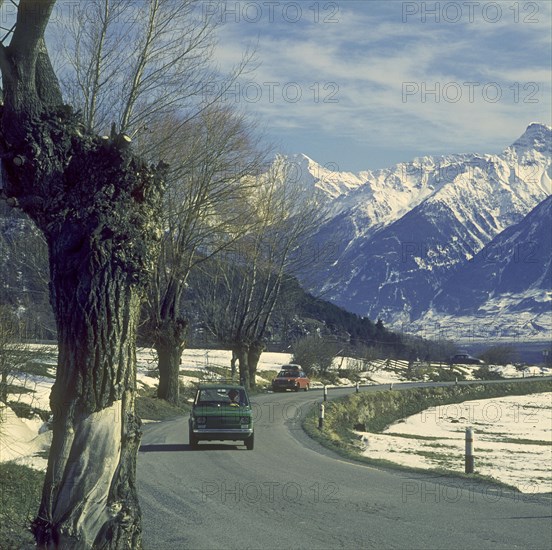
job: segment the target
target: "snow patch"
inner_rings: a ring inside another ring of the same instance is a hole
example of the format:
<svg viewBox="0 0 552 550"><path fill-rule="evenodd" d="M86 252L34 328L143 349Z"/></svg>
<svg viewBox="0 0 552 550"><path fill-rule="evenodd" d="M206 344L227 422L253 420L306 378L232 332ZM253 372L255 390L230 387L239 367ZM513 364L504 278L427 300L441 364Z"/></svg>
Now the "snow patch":
<svg viewBox="0 0 552 550"><path fill-rule="evenodd" d="M431 470L445 467L450 470L464 472L465 429L472 426L474 433L475 473L490 476L500 481L516 487L523 493L547 493L552 491L552 472L549 467L552 459L552 392L538 394L487 399L433 407L395 423L380 434L357 432L364 445L363 455L372 458L389 460L398 464Z"/></svg>

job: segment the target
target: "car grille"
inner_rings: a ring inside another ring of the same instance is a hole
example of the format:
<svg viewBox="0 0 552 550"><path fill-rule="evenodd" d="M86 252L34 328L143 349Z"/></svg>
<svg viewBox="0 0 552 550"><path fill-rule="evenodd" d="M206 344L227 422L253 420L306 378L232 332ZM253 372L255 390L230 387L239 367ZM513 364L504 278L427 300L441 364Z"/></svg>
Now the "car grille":
<svg viewBox="0 0 552 550"><path fill-rule="evenodd" d="M206 427L215 429L218 428L241 428L240 417L228 416L216 416L214 417L206 417Z"/></svg>

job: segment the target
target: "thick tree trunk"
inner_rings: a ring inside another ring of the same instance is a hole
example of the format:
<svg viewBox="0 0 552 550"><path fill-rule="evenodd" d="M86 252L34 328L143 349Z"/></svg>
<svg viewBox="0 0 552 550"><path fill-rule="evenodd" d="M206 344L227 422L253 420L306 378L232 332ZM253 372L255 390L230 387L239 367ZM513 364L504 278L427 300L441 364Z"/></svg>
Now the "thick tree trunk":
<svg viewBox="0 0 552 550"><path fill-rule="evenodd" d="M182 353L185 348L185 340L187 329L187 322L181 319L174 321L164 321L156 330L156 338L154 345L158 355L159 378L158 397L167 401L175 405L179 405L180 384L179 377L180 365Z"/></svg>
<svg viewBox="0 0 552 550"><path fill-rule="evenodd" d="M59 346L57 377L51 396L53 416L53 440L39 514L32 527L39 547L71 549L133 549L141 547L141 519L135 484L135 461L140 438L139 421L134 414L136 328L143 291L152 270L159 237L159 215L161 200L161 184L154 171L136 160L122 142L81 135L81 127L70 111L64 109L43 114L39 119L19 118L19 133L26 138L3 144L6 193L11 204L21 206L44 232L50 253L50 297L57 323ZM5 136L7 125L14 121L2 119Z"/></svg>
<svg viewBox="0 0 552 550"><path fill-rule="evenodd" d="M260 358L262 354L266 349L265 345L261 340L256 340L249 346L248 357L248 364L249 376L250 388L252 389L256 388L256 376L257 368Z"/></svg>
<svg viewBox="0 0 552 550"><path fill-rule="evenodd" d="M49 548L52 544L62 549L106 548L139 548L141 544L141 522L135 480L135 463L140 437L140 422L134 413L135 379L135 340L141 293L129 285L124 271L106 266L90 266L90 271L67 273L67 251L51 251L53 286L52 298L58 323L59 345L58 374L51 396L53 416L53 440L40 510L32 528L39 547Z"/></svg>
<svg viewBox="0 0 552 550"><path fill-rule="evenodd" d="M238 361L240 382L246 389L250 389L250 382L248 364L248 359L249 345L245 342L239 342L234 345L233 351L232 350Z"/></svg>
<svg viewBox="0 0 552 550"><path fill-rule="evenodd" d="M50 298L57 324L59 351L57 377L50 397L53 414L53 439L38 517L32 527L39 548L79 549L139 549L141 545L141 518L135 483L135 465L140 436L140 420L134 415L135 383L135 341L140 302L152 271L160 238L161 168L149 167L132 155L125 135L102 139L87 132L71 108L63 105L57 79L50 63L43 36L55 0L19 0L16 26L9 47L0 46L0 67L3 79L4 104L0 107L0 153L2 161L2 199L26 212L44 233L50 256Z"/></svg>

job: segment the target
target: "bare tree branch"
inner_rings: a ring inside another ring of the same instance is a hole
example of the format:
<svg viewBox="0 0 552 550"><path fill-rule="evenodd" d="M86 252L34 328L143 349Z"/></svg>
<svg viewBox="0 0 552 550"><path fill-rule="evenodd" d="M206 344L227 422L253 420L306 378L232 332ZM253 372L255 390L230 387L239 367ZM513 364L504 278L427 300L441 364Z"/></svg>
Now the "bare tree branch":
<svg viewBox="0 0 552 550"><path fill-rule="evenodd" d="M278 159L267 172L258 176L248 199L248 207L257 222L238 242L239 246L230 258L224 255L206 263L201 281L194 290L207 327L218 340L233 349L240 362L240 375L243 383L254 385L256 365L263 348L262 342L270 320L277 306L285 277L292 275L297 265L297 252L319 224L322 214L316 202L304 199L292 178L283 159Z"/></svg>

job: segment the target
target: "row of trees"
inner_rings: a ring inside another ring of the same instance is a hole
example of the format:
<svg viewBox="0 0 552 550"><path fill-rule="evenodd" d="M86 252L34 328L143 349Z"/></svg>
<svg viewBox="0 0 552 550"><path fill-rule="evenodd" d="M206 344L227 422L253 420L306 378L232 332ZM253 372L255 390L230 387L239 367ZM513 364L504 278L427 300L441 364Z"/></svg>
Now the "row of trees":
<svg viewBox="0 0 552 550"><path fill-rule="evenodd" d="M0 43L3 102L0 111L0 153L2 160L2 198L34 221L48 251L50 301L54 313L59 351L56 381L51 394L53 437L40 509L32 527L39 548L141 548L141 521L135 481L136 455L140 439L140 424L134 410L136 383L135 345L142 304L146 304L148 332L159 357L160 397L178 402L178 367L188 328L180 307L192 276L207 328L234 351L242 380L249 385L262 349L267 326L279 300L284 279L297 259L293 252L317 222L315 206L301 200L281 165L266 171L267 150L261 147L255 130L245 116L219 101L226 88L252 67L253 56L247 51L240 63L223 73L212 63L216 26L192 0L85 0L52 31L57 41L55 70L46 43L46 29L56 0L20 0L14 28ZM215 81L219 92L205 101L204 86Z"/></svg>
<svg viewBox="0 0 552 550"><path fill-rule="evenodd" d="M249 202L251 219L254 229L235 242L236 246L227 249L224 254L213 256L203 265L205 269L197 273L201 280L195 280L195 301L204 324L219 341L233 351L232 369L238 364L240 380L248 387L255 387L255 375L260 357L265 348L265 340L271 319L276 310L286 306L281 301L292 297L282 293L290 273L302 266L302 258L294 253L310 236L320 220L320 213L315 202L306 200L287 173L288 168L284 162L275 162L261 178L260 185L255 186L252 193L254 199Z"/></svg>
<svg viewBox="0 0 552 550"><path fill-rule="evenodd" d="M166 166L164 177L165 191L161 216L160 255L155 265L146 301L147 330L151 345L157 350L160 379L158 396L177 405L179 397L178 373L188 325L181 311L182 297L192 271L208 258L223 250L253 230L255 222L249 208L251 189L258 185L258 181L246 181L245 176L262 172L269 151L261 147L253 126L242 113L218 101L220 95L210 96L206 103L202 93L206 85L217 81L220 94L251 67L252 54L245 52L242 61L224 75L219 73L211 62L215 44L215 23L201 14L195 2L159 0L141 4L128 0L94 0L79 17L73 19L64 29L63 52L74 70L65 81L69 96L82 112L85 126L93 132L106 132L112 122L111 136L133 136L135 150L144 158L157 163L161 158Z"/></svg>

